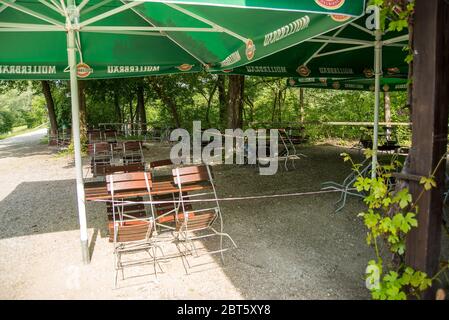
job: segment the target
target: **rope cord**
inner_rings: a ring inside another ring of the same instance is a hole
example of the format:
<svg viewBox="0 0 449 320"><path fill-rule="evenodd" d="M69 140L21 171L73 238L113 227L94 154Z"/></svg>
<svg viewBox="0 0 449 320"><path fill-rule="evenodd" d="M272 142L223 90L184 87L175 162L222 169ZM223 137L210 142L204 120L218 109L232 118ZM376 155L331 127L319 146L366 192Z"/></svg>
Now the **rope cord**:
<svg viewBox="0 0 449 320"><path fill-rule="evenodd" d="M345 190L338 189L332 190L325 190L308 192L292 193L283 194L265 195L250 196L236 197L232 197L204 199L186 199L180 200L180 199L168 201L135 201L117 200L101 199L93 200L93 202L101 202L117 204L165 204L182 203L180 202L189 203L201 202L230 201L234 201L255 200L275 198L294 197L327 194L339 192L344 192L355 191L355 188Z"/></svg>

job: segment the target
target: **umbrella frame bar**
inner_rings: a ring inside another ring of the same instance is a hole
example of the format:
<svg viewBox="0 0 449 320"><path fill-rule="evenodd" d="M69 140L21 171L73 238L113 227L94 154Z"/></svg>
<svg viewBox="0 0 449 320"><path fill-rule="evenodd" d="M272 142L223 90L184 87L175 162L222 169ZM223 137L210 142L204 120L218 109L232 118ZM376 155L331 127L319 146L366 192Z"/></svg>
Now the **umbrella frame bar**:
<svg viewBox="0 0 449 320"><path fill-rule="evenodd" d="M379 124L379 117L380 95L380 79L382 75L382 32L380 29L380 25L379 10L380 9L376 8L376 29L375 36L376 34L375 49L375 60L374 64L375 68L375 95L374 118L373 150L372 159L372 165L371 178L375 180L377 173L377 158L378 146Z"/></svg>
<svg viewBox="0 0 449 320"><path fill-rule="evenodd" d="M185 9L173 4L167 3L164 4L210 26L210 28L172 27L162 27L152 26L146 27L124 26L111 27L107 26L88 26L94 23L129 9L138 15L148 23L151 23L142 17L138 12L131 9L144 3L145 2L135 2L125 3L123 0L124 5L98 15L80 23L67 19L66 25L45 15L41 14L10 1L0 0L3 5L0 9L0 12L9 7L35 17L48 23L50 25L28 24L0 23L0 32L23 31L68 31L73 28L75 31L98 32L111 32L115 33L136 31L145 33L136 33L136 35L155 35L166 36L163 32L210 32L225 33L238 39L245 43L249 40L248 39L230 30L197 15ZM78 15L81 13L88 13L87 9L82 11L88 0L83 1L78 7L73 4L63 8L59 7L55 3L51 4L43 0L38 0L55 11L68 17L68 7L72 10L76 11ZM95 9L111 1L107 0L98 4ZM91 6L89 11L95 10ZM18 29L26 29L24 30L16 30Z"/></svg>

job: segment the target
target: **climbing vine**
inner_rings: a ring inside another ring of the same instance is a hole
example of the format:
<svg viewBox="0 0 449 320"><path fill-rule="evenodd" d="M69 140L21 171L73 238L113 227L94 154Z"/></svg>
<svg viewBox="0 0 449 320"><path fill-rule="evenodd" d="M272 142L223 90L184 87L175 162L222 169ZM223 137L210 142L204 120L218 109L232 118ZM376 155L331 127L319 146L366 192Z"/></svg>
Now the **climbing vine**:
<svg viewBox="0 0 449 320"><path fill-rule="evenodd" d="M422 177L420 183L423 192L414 200L407 187L399 188L393 188L393 172L397 172L403 165L395 156L389 163L377 167L377 177L371 178L362 174L361 165L354 163L352 159L347 153L342 153L344 162L350 162L354 171L358 177L354 185L356 190L365 194L364 199L367 209L357 215L362 218L367 229L366 244L374 249L375 259L368 262L366 284L371 293L373 299L380 300L405 300L409 296L420 298L421 294L430 287L432 283L447 266L447 265L431 279L425 273L407 266L405 262L405 239L410 230L418 226L418 210L417 203L423 194L436 186L434 175L437 169L428 177ZM367 158L371 157L373 151L369 150L364 153Z"/></svg>
<svg viewBox="0 0 449 320"><path fill-rule="evenodd" d="M415 0L372 0L371 4L377 5L380 9L381 26L383 30L392 31L397 31L399 32L411 26L413 17L415 4ZM404 46L404 51L408 51L405 61L410 64L413 59L413 53L411 45Z"/></svg>

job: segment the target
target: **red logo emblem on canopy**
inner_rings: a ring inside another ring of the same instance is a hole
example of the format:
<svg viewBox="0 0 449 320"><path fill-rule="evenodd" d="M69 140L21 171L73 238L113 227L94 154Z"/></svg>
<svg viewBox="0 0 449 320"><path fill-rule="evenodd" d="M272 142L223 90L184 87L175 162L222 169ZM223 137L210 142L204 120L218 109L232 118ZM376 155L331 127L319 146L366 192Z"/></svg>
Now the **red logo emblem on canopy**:
<svg viewBox="0 0 449 320"><path fill-rule="evenodd" d="M93 69L88 65L84 63L79 63L76 67L76 72L78 77L81 78L85 78L89 76L93 71Z"/></svg>
<svg viewBox="0 0 449 320"><path fill-rule="evenodd" d="M374 75L374 71L372 69L368 68L365 68L367 69L363 69L365 70L363 71L366 77L369 78L373 77Z"/></svg>
<svg viewBox="0 0 449 320"><path fill-rule="evenodd" d="M177 69L184 72L189 71L192 69L193 65L187 64L183 64L179 66L178 65Z"/></svg>
<svg viewBox="0 0 449 320"><path fill-rule="evenodd" d="M250 60L252 60L253 59L255 54L256 48L252 40L250 39L249 39L246 44L246 51L245 51L247 59Z"/></svg>
<svg viewBox="0 0 449 320"><path fill-rule="evenodd" d="M303 77L308 77L310 75L311 71L307 66L302 65L300 66L296 69L297 73Z"/></svg>
<svg viewBox="0 0 449 320"><path fill-rule="evenodd" d="M333 83L332 86L333 88L338 90L339 88L340 90L340 83L337 81Z"/></svg>
<svg viewBox="0 0 449 320"><path fill-rule="evenodd" d="M400 69L396 67L391 67L393 68L388 68L387 71L388 74L391 75L397 74L400 73Z"/></svg>
<svg viewBox="0 0 449 320"><path fill-rule="evenodd" d="M345 0L315 0L316 3L320 6L326 9L330 10L334 10L338 9L343 6L343 5L345 2Z"/></svg>
<svg viewBox="0 0 449 320"><path fill-rule="evenodd" d="M339 22L344 22L350 19L351 18L350 16L342 15L331 15L331 17L334 21Z"/></svg>

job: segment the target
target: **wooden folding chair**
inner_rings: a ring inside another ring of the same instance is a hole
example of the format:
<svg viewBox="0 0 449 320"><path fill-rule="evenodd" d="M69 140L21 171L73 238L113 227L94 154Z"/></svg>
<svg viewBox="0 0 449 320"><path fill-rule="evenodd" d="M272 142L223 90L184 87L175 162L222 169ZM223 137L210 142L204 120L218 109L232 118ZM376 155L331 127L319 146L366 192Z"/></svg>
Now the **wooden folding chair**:
<svg viewBox="0 0 449 320"><path fill-rule="evenodd" d="M112 153L110 146L107 142L101 142L88 145L88 151L90 155L91 159L91 171L94 178L98 175L97 169L100 167L103 167L107 165L111 165L113 160Z"/></svg>
<svg viewBox="0 0 449 320"><path fill-rule="evenodd" d="M102 142L103 140L102 134L100 130L98 129L93 129L88 131L88 141L90 144L99 143L97 142Z"/></svg>
<svg viewBox="0 0 449 320"><path fill-rule="evenodd" d="M116 270L114 279L115 287L117 287L119 270L122 274L122 279L124 279L124 268L126 267L147 264L153 264L155 275L157 278L157 265L161 268L158 264L157 253L157 248L164 255L162 250L157 244L154 238L155 224L155 220L153 212L148 216L141 204L127 204L123 201L130 201L147 194L151 201L150 191L152 183L150 174L146 172L132 172L127 173L107 175L107 188L111 195L112 203L112 220L109 224L110 233L114 244L115 270ZM134 261L122 261L122 255L136 253L142 251L147 252L151 259L141 259Z"/></svg>
<svg viewBox="0 0 449 320"><path fill-rule="evenodd" d="M186 250L180 250L183 258L185 268L187 273L189 264L186 255L195 252L196 256L200 256L199 252L196 247L193 240L202 239L215 236L220 236L220 246L218 250L211 251L207 251L206 254L220 253L223 264L224 262L224 257L223 253L232 247L223 248L223 237L228 238L231 242L233 247L237 249L237 246L229 234L223 232L223 221L220 207L210 168L206 165L200 165L173 169L174 184L178 186L179 193L178 198L180 203L180 207L176 219L176 227L175 238L178 244L183 244ZM184 189L192 184L201 185L200 191L196 192L190 192L186 196ZM202 208L192 208L188 207L190 199L195 199L196 204L203 204ZM219 224L218 231L212 226L217 223ZM191 250L186 244L190 244Z"/></svg>
<svg viewBox="0 0 449 320"><path fill-rule="evenodd" d="M116 143L117 141L117 130L111 129L107 129L109 130L104 130L103 136L104 140L110 143Z"/></svg>
<svg viewBox="0 0 449 320"><path fill-rule="evenodd" d="M142 145L140 141L125 141L127 142L123 142L123 154L122 156L123 164L138 163L144 163L144 157L142 147Z"/></svg>

